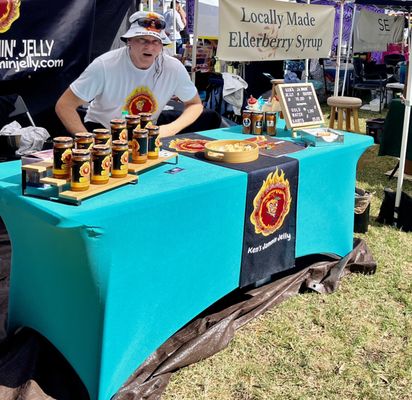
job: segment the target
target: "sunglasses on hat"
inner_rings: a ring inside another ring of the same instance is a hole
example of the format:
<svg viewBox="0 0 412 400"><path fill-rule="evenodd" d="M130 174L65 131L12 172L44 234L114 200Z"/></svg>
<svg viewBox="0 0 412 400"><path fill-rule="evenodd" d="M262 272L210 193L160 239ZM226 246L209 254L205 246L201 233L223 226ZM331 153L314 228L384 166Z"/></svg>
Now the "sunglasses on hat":
<svg viewBox="0 0 412 400"><path fill-rule="evenodd" d="M139 18L133 22L137 22L139 26L146 28L154 28L158 30L164 29L166 26L166 25L165 21L159 19L145 18Z"/></svg>

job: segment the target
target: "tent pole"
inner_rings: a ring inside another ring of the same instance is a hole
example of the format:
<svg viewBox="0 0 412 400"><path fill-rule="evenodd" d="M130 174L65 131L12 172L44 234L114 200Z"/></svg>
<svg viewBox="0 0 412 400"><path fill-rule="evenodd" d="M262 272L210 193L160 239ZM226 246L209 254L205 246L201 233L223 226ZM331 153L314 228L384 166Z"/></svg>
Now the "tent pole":
<svg viewBox="0 0 412 400"><path fill-rule="evenodd" d="M403 182L404 178L404 171L408 138L411 109L412 91L411 93L412 77L412 54L409 50L408 71L406 82L407 87L405 103L405 110L402 136L399 165L397 185L395 201L394 218L394 226L397 226L398 214L402 191ZM411 32L409 29L408 44L409 49L411 45Z"/></svg>
<svg viewBox="0 0 412 400"><path fill-rule="evenodd" d="M341 48L343 32L343 22L344 4L345 0L341 0L340 3L340 20L339 37L337 53L336 60L335 84L334 87L334 96L338 96L339 81L340 71L340 66Z"/></svg>
<svg viewBox="0 0 412 400"><path fill-rule="evenodd" d="M309 59L305 59L305 83L308 83L309 71ZM310 3L310 0L306 0L306 2L309 6Z"/></svg>
<svg viewBox="0 0 412 400"><path fill-rule="evenodd" d="M172 2L173 6L173 39L174 37L173 44L173 54L176 55L176 5L175 1Z"/></svg>
<svg viewBox="0 0 412 400"><path fill-rule="evenodd" d="M193 36L192 55L192 64L191 75L192 81L195 85L196 77L196 64L197 52L198 30L198 14L199 6L198 1L200 0L195 0L194 7L194 32Z"/></svg>
<svg viewBox="0 0 412 400"><path fill-rule="evenodd" d="M348 69L349 57L351 53L352 41L354 25L356 9L356 4L353 5L352 19L351 28L350 30L349 41L347 45L347 50L344 77L342 89L342 96L344 96L346 84L347 73Z"/></svg>

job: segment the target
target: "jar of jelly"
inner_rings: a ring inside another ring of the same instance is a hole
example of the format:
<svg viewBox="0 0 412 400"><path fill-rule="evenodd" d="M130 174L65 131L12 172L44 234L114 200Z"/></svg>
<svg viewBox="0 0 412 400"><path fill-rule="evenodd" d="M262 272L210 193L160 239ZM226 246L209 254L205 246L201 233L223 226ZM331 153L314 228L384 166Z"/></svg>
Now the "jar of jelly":
<svg viewBox="0 0 412 400"><path fill-rule="evenodd" d="M138 128L140 128L140 116L138 115L134 115L130 114L125 116L126 120L127 132L127 139L130 143L132 141L133 137L133 131Z"/></svg>
<svg viewBox="0 0 412 400"><path fill-rule="evenodd" d="M111 134L109 129L103 128L97 128L93 130L95 142L95 145L104 145L111 146Z"/></svg>
<svg viewBox="0 0 412 400"><path fill-rule="evenodd" d="M159 153L161 144L159 137L159 127L155 125L151 125L147 127L148 133L148 158L151 159L156 159L159 157Z"/></svg>
<svg viewBox="0 0 412 400"><path fill-rule="evenodd" d="M132 148L132 163L143 164L147 162L148 156L147 152L148 150L148 129L135 129L133 133Z"/></svg>
<svg viewBox="0 0 412 400"><path fill-rule="evenodd" d="M74 149L72 154L71 173L71 191L84 191L90 188L90 150L86 149Z"/></svg>
<svg viewBox="0 0 412 400"><path fill-rule="evenodd" d="M141 113L139 114L140 118L140 128L142 129L146 129L148 125L151 125L152 121L152 113L146 112L148 113Z"/></svg>
<svg viewBox="0 0 412 400"><path fill-rule="evenodd" d="M122 119L112 119L110 122L111 128L111 132L112 140L127 140L127 133L126 120Z"/></svg>
<svg viewBox="0 0 412 400"><path fill-rule="evenodd" d="M128 175L128 162L129 154L128 145L128 141L118 140L112 141L112 165L111 176L115 178L122 178Z"/></svg>
<svg viewBox="0 0 412 400"><path fill-rule="evenodd" d="M53 177L60 179L70 179L71 156L72 158L73 139L70 137L65 137L62 136L53 138Z"/></svg>
<svg viewBox="0 0 412 400"><path fill-rule="evenodd" d="M244 110L242 114L242 126L243 126L242 130L244 134L250 134L251 132L251 118L252 114L251 111L247 110Z"/></svg>
<svg viewBox="0 0 412 400"><path fill-rule="evenodd" d="M267 135L274 136L276 136L276 112L269 111L265 113L266 127L266 131Z"/></svg>
<svg viewBox="0 0 412 400"><path fill-rule="evenodd" d="M91 150L94 144L94 137L92 133L88 132L80 132L75 134L75 143L76 149L87 149Z"/></svg>
<svg viewBox="0 0 412 400"><path fill-rule="evenodd" d="M111 163L111 147L104 145L94 145L92 153L92 175L91 180L93 184L104 184L108 183L110 175Z"/></svg>
<svg viewBox="0 0 412 400"><path fill-rule="evenodd" d="M263 112L261 111L254 111L252 114L252 133L256 135L261 135L263 131Z"/></svg>

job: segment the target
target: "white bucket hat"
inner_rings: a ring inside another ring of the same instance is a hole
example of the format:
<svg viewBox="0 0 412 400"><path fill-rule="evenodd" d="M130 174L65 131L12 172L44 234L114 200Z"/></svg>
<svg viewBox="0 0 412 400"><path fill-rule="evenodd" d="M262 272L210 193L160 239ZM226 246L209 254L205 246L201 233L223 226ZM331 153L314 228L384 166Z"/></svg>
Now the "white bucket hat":
<svg viewBox="0 0 412 400"><path fill-rule="evenodd" d="M163 16L159 14L154 12L138 11L130 16L129 21L131 25L129 29L125 34L120 37L125 43L130 38L140 36L152 36L160 40L162 44L166 45L171 43L165 32L165 28L166 24Z"/></svg>

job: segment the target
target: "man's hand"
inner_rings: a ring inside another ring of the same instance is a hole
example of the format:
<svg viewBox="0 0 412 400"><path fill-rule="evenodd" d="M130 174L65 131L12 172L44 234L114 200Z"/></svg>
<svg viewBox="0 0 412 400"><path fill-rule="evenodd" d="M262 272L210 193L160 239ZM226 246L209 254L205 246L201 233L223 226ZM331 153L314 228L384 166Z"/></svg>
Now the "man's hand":
<svg viewBox="0 0 412 400"><path fill-rule="evenodd" d="M194 122L201 114L203 110L203 105L197 93L196 96L190 100L184 103L184 109L181 115L174 121L168 124L163 125L159 127L159 137L165 137L172 136L176 134Z"/></svg>

